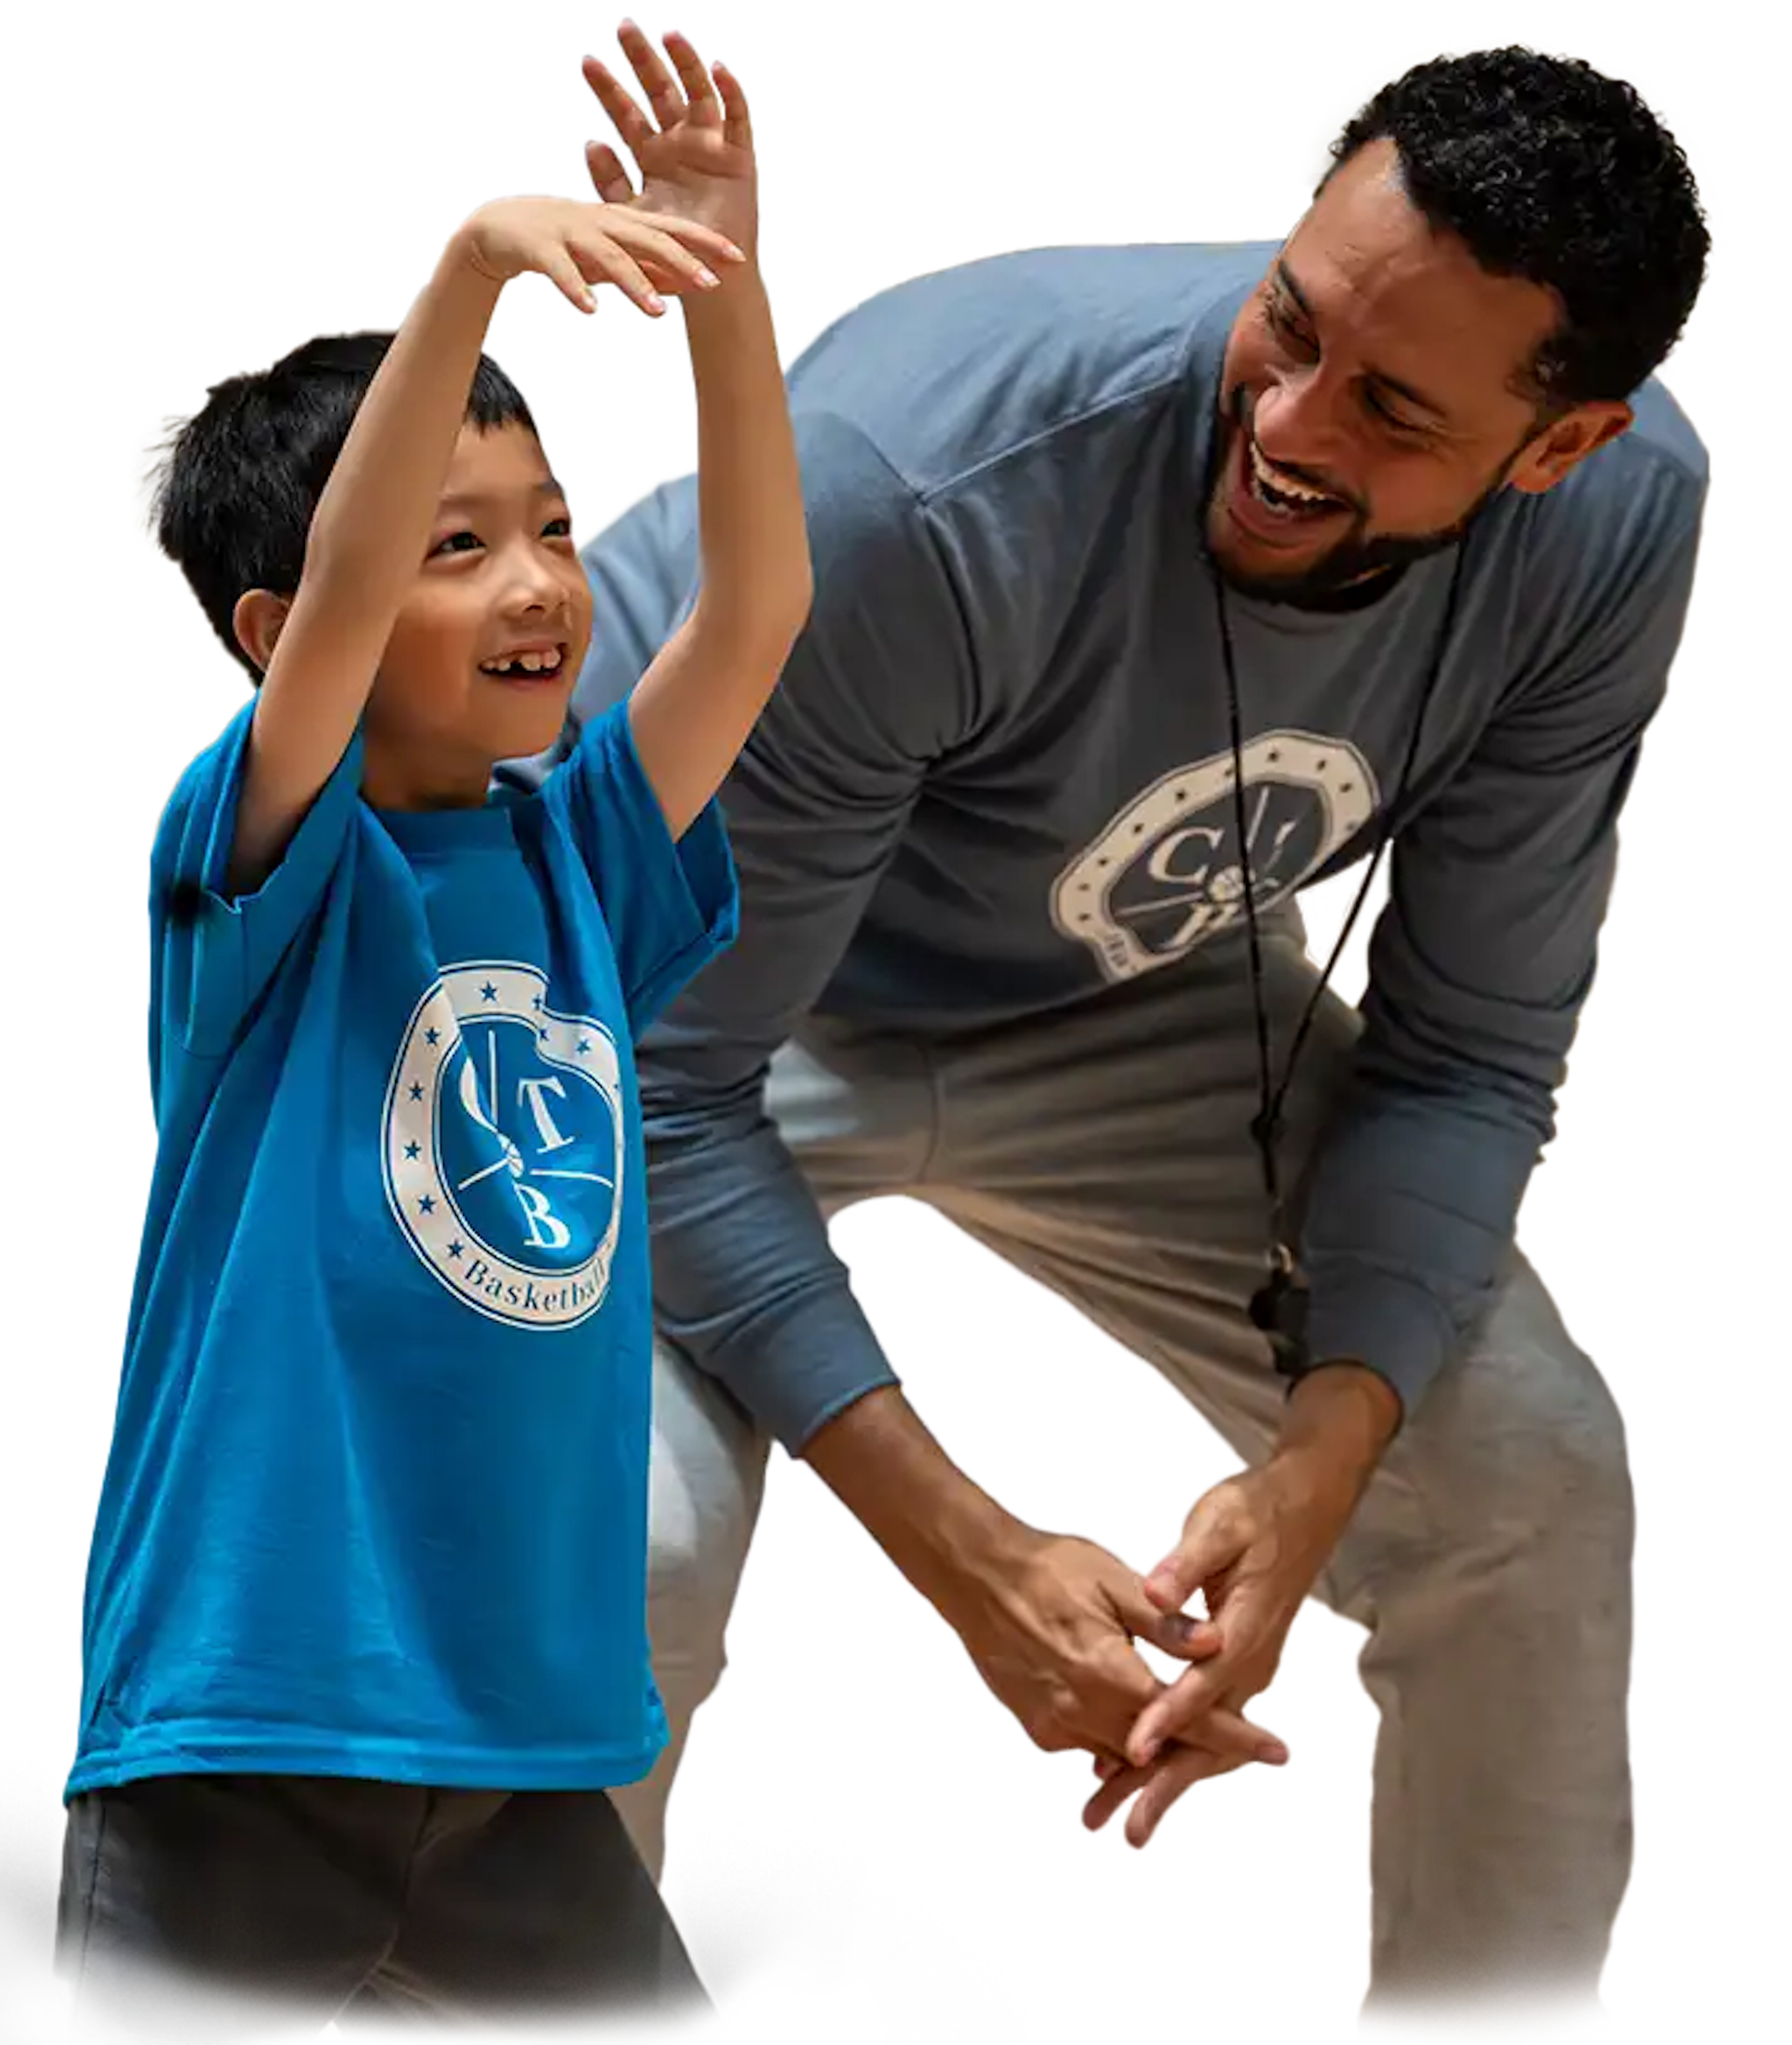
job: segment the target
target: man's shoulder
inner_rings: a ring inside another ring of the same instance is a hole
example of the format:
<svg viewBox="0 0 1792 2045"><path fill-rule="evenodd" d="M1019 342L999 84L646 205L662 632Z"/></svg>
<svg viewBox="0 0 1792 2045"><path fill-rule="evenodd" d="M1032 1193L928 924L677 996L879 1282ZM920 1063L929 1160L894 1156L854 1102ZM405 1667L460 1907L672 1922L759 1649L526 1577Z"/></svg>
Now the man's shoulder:
<svg viewBox="0 0 1792 2045"><path fill-rule="evenodd" d="M1708 454L1692 423L1664 383L1652 376L1631 398L1634 422L1624 433L1582 463L1551 497L1577 521L1613 533L1623 532L1633 545L1651 531L1671 537L1696 523L1708 489Z"/></svg>
<svg viewBox="0 0 1792 2045"><path fill-rule="evenodd" d="M1684 487L1701 497L1709 481L1709 465L1707 451L1688 415L1660 378L1652 375L1632 397L1634 424L1624 438L1635 453L1667 471L1676 472Z"/></svg>
<svg viewBox="0 0 1792 2045"><path fill-rule="evenodd" d="M852 372L850 364L900 348L904 367L926 373L937 362L988 360L992 383L998 365L1043 354L1100 364L1151 364L1215 307L1235 304L1264 272L1278 245L1265 241L1218 244L1145 244L1046 247L988 256L904 280L875 294L834 320L800 356L791 371L792 389L800 398L844 383L872 381Z"/></svg>
<svg viewBox="0 0 1792 2045"><path fill-rule="evenodd" d="M880 294L835 321L797 360L789 378L796 418L828 414L853 426L910 489L923 497L1026 448L1039 446L1089 422L1176 400L1189 379L1218 354L1231 314L1274 252L1271 243L1050 248L991 257L907 281Z"/></svg>
<svg viewBox="0 0 1792 2045"><path fill-rule="evenodd" d="M1575 614L1588 608L1599 613L1647 596L1659 573L1680 561L1695 545L1708 486L1709 466L1704 446L1684 411L1659 379L1651 379L1632 395L1633 422L1627 431L1582 460L1551 490L1527 498L1505 492L1491 557L1505 574L1518 577L1539 605Z"/></svg>

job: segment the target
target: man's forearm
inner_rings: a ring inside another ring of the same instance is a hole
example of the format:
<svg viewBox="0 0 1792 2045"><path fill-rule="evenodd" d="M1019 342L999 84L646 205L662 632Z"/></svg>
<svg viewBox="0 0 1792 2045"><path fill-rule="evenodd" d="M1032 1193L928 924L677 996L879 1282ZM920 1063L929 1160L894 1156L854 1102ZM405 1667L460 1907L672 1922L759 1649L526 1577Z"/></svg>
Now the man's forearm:
<svg viewBox="0 0 1792 2045"><path fill-rule="evenodd" d="M801 1455L869 1531L908 1580L936 1603L941 1586L981 1567L998 1565L1014 1547L1023 1526L952 1462L897 1388L886 1386L867 1394L811 1435ZM1274 1457L1308 1471L1314 1482L1353 1506L1397 1429L1398 1400L1378 1376L1358 1365L1339 1364L1315 1373L1297 1388L1286 1408Z"/></svg>
<svg viewBox="0 0 1792 2045"><path fill-rule="evenodd" d="M1360 1364L1340 1361L1315 1370L1296 1385L1285 1406L1272 1460L1308 1471L1314 1481L1343 1500L1347 1510L1353 1508L1400 1427L1402 1408L1397 1395L1383 1377Z"/></svg>
<svg viewBox="0 0 1792 2045"><path fill-rule="evenodd" d="M947 1597L950 1585L969 1573L1001 1562L1021 1525L954 1464L896 1387L885 1386L866 1394L817 1431L804 1446L802 1456L877 1542L908 1581L938 1608Z"/></svg>

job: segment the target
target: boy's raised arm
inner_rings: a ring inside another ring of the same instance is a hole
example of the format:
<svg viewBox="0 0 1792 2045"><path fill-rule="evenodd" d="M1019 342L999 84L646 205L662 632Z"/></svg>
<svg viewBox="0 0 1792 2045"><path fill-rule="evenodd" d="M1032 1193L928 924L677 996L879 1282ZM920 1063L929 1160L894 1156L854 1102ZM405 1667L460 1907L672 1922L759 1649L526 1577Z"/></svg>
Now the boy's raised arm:
<svg viewBox="0 0 1792 2045"><path fill-rule="evenodd" d="M674 837L680 835L720 786L750 736L808 614L812 583L800 479L769 304L756 269L741 269L704 302L687 304L686 318L697 393L701 581L693 610L656 658L630 699L635 746Z"/></svg>
<svg viewBox="0 0 1792 2045"><path fill-rule="evenodd" d="M674 33L665 38L676 79L641 31L628 25L620 39L653 108L657 128L602 64L588 60L585 74L642 172L639 201L613 151L593 144L588 153L595 186L619 210L634 204L724 231L750 257L715 291L683 301L698 402L700 584L692 612L653 662L629 700L635 749L675 838L681 834L719 788L751 732L809 612L812 583L797 460L769 302L757 265L756 167L747 106L738 81L720 64L711 75L687 39Z"/></svg>
<svg viewBox="0 0 1792 2045"><path fill-rule="evenodd" d="M271 653L254 718L227 879L233 895L252 891L268 875L345 752L361 717L393 626L421 568L491 313L504 282L530 270L548 275L581 311L595 309L589 284L611 280L651 314L664 310L655 287L675 291L713 284L701 256L726 262L736 256L724 237L697 224L561 199L518 198L482 207L456 232L374 377L318 503L309 533L300 580Z"/></svg>
<svg viewBox="0 0 1792 2045"><path fill-rule="evenodd" d="M253 720L229 869L233 894L253 888L271 870L341 757L357 725L399 610L418 572L500 282L474 266L461 229L451 241L382 362L321 496L307 538L300 582L268 661Z"/></svg>

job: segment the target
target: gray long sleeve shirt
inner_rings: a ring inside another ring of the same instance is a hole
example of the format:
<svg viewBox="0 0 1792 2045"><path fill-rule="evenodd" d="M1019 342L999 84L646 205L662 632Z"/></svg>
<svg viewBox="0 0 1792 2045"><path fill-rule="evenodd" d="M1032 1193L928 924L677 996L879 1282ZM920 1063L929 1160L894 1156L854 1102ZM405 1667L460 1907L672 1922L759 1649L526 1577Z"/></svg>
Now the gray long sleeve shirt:
<svg viewBox="0 0 1792 2045"><path fill-rule="evenodd" d="M983 261L898 287L838 321L789 373L817 582L813 616L723 797L742 888L742 933L642 1045L658 1325L792 1449L892 1372L763 1102L769 1057L814 1011L927 1036L1081 1003L1239 926L1226 694L1200 503L1223 350L1234 314L1276 252L1266 245L1054 249ZM1698 438L1653 381L1636 395L1636 426L1540 497L1504 492L1471 530L1451 640L1394 826L1389 903L1375 929L1354 1084L1315 1167L1302 1242L1314 1355L1359 1358L1396 1388L1409 1414L1488 1296L1552 1115L1613 878L1617 817L1677 644L1691 584L1707 468ZM1413 568L1364 608L1322 613L1230 595L1243 717L1251 866L1265 905L1366 857L1401 776L1455 564L1452 549ZM588 717L628 690L690 600L698 570L695 486L688 478L649 497L587 549L599 611L574 714Z"/></svg>

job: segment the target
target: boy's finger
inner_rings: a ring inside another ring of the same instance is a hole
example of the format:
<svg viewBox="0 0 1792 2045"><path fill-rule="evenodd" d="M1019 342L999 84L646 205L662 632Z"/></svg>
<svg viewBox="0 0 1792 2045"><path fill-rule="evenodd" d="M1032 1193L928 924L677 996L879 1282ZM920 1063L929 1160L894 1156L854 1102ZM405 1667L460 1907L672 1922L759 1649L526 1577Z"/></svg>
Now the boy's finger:
<svg viewBox="0 0 1792 2045"><path fill-rule="evenodd" d="M634 179L628 175L628 168L613 143L598 141L595 135L587 135L580 146L585 160L585 175L592 182L592 191L608 205L619 205L626 198L634 198Z"/></svg>
<svg viewBox="0 0 1792 2045"><path fill-rule="evenodd" d="M673 113L673 103L677 98L677 72L666 62L659 46L632 14L625 14L616 25L616 45L628 62L628 70L634 72L634 81L646 94L646 102L663 124L663 113Z"/></svg>
<svg viewBox="0 0 1792 2045"><path fill-rule="evenodd" d="M589 313L595 311L595 301L578 265L564 248L551 251L541 264L542 272L580 311Z"/></svg>
<svg viewBox="0 0 1792 2045"><path fill-rule="evenodd" d="M653 287L653 280L620 244L613 244L607 249L579 249L579 257L602 274L596 283L584 287L595 298L605 283L615 289L646 319L663 319L672 309Z"/></svg>
<svg viewBox="0 0 1792 2045"><path fill-rule="evenodd" d="M722 94L722 135L736 149L750 149L753 145L753 110L746 102L746 89L719 56L710 59L710 77L716 80L716 90Z"/></svg>
<svg viewBox="0 0 1792 2045"><path fill-rule="evenodd" d="M680 83L685 89L685 98L693 104L713 98L716 89L701 52L681 28L665 30L665 52L670 58Z"/></svg>
<svg viewBox="0 0 1792 2045"><path fill-rule="evenodd" d="M653 135L653 123L646 108L603 60L588 52L579 61L579 74L585 81L585 89L603 110L611 125L631 148L640 141Z"/></svg>
<svg viewBox="0 0 1792 2045"><path fill-rule="evenodd" d="M630 219L606 223L606 229L640 237L656 254L668 256L680 268L687 267L699 248L708 256L723 256L730 262L745 262L747 252L729 240L719 227L707 227L700 221L679 221L666 213L638 213Z"/></svg>
<svg viewBox="0 0 1792 2045"><path fill-rule="evenodd" d="M651 250L657 261L669 271L707 289L717 286L721 280L698 253L669 234L654 237Z"/></svg>

